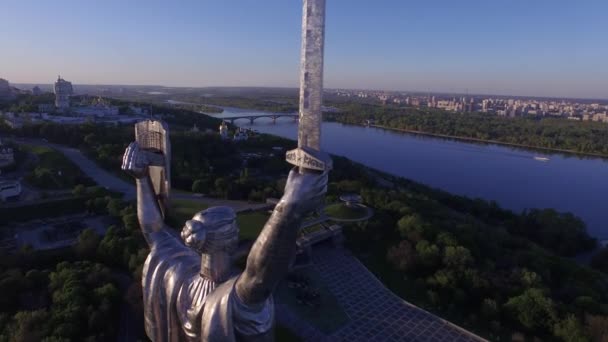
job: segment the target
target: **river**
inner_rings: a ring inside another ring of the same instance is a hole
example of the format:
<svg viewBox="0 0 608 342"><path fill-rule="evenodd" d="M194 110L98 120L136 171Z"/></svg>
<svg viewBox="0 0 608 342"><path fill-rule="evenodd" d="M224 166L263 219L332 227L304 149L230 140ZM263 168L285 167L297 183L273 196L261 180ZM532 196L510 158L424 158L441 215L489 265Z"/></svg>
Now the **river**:
<svg viewBox="0 0 608 342"><path fill-rule="evenodd" d="M603 203L603 194L608 194L607 161L600 158L582 158L561 153L540 152L498 145L471 143L397 132L382 129L323 122L322 127L322 149L333 154L340 155L368 166L391 174L403 177L456 194L496 201L501 206L518 212L526 208L553 208L559 211L569 211L582 218L587 223L589 234L601 240L608 239L608 228L603 221L608 212ZM275 124L269 118L255 119L253 126L247 119L237 120L234 124L294 140L297 136L297 124L290 118L279 118ZM213 116L220 118L239 116L269 114L259 111L225 107L224 112Z"/></svg>

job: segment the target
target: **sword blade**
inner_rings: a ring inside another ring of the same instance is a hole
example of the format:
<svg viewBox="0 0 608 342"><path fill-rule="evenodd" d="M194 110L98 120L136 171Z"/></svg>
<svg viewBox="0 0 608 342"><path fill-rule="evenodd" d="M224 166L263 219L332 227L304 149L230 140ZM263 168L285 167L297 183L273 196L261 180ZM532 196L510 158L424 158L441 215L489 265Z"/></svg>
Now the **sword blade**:
<svg viewBox="0 0 608 342"><path fill-rule="evenodd" d="M300 85L299 117L298 138L298 148L307 147L319 151L320 149L320 140L322 116L321 110L323 90L323 68L325 25L325 10L326 0L303 0L302 34Z"/></svg>

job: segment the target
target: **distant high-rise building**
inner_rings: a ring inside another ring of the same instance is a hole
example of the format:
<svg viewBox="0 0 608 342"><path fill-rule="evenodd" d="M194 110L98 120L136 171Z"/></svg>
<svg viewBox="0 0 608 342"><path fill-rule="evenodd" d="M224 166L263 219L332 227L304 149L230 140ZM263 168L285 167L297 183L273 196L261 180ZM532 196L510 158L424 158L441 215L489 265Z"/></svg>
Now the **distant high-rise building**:
<svg viewBox="0 0 608 342"><path fill-rule="evenodd" d="M39 95L43 94L42 93L41 89L37 86L34 86L32 90L32 94L36 96Z"/></svg>
<svg viewBox="0 0 608 342"><path fill-rule="evenodd" d="M490 100L486 99L485 99L483 100L482 101L482 112L487 112L489 107Z"/></svg>
<svg viewBox="0 0 608 342"><path fill-rule="evenodd" d="M475 105L473 97L472 99L471 97L468 104L466 104L466 111L469 112L473 112L474 110Z"/></svg>
<svg viewBox="0 0 608 342"><path fill-rule="evenodd" d="M54 90L56 97L55 102L55 106L60 109L66 109L70 107L69 99L73 92L73 88L71 83L63 79L59 76L57 80L54 85Z"/></svg>

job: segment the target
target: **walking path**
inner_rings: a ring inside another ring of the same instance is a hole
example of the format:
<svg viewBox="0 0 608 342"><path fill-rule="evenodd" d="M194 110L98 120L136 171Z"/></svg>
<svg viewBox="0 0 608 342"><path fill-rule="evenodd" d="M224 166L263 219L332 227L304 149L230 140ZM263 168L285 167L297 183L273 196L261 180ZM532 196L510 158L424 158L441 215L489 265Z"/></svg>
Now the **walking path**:
<svg viewBox="0 0 608 342"><path fill-rule="evenodd" d="M15 139L19 143L49 147L62 153L76 165L97 184L111 191L124 194L124 199L133 201L136 197L134 182L130 183L99 167L96 163L85 156L79 150L61 145L49 143L41 140L29 139ZM265 203L250 203L246 201L238 201L210 198L188 193L173 192L170 198L177 199L199 201L210 206L227 206L232 207L236 212L251 210L260 210L271 206Z"/></svg>
<svg viewBox="0 0 608 342"><path fill-rule="evenodd" d="M62 153L75 164L87 175L94 180L97 184L115 192L123 193L125 199L130 200L136 197L135 189L134 185L127 182L103 169L82 154L79 150L55 144L48 144L48 146L57 150Z"/></svg>
<svg viewBox="0 0 608 342"><path fill-rule="evenodd" d="M313 249L313 263L325 284L334 295L351 320L347 324L328 336L324 335L307 322L301 320L283 306L277 304L277 317L281 323L293 329L306 341L439 341L485 341L484 339L473 334L401 299L385 287L373 274L345 249L326 246L319 246Z"/></svg>

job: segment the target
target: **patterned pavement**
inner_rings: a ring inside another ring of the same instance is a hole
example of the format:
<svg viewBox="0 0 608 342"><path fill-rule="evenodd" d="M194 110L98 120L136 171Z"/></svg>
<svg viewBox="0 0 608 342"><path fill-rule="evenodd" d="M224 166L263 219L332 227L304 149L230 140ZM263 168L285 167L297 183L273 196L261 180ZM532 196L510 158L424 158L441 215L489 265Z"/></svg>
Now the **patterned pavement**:
<svg viewBox="0 0 608 342"><path fill-rule="evenodd" d="M485 341L485 340L415 306L406 302L384 287L381 282L345 249L326 246L319 246L313 249L313 263L319 272L326 285L338 300L350 319L349 323L339 329L329 336L324 335L306 322L302 321L282 305L277 305L277 317L281 323L293 329L306 341L438 341Z"/></svg>

